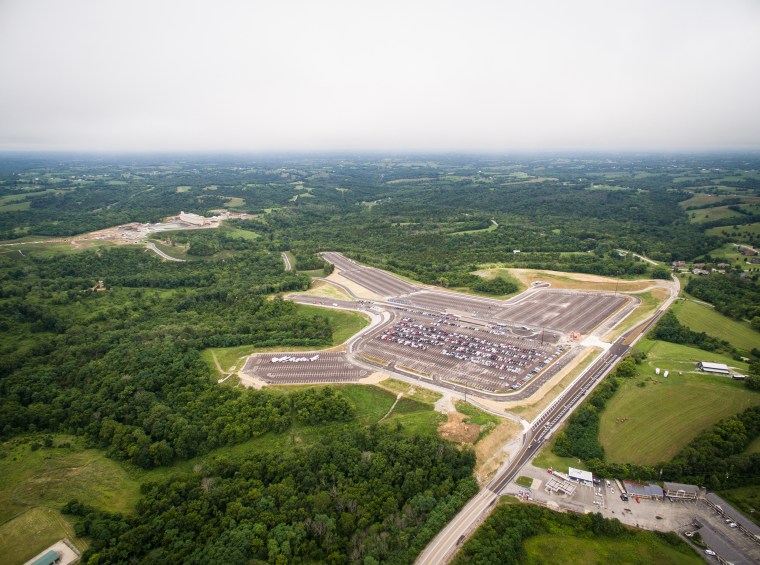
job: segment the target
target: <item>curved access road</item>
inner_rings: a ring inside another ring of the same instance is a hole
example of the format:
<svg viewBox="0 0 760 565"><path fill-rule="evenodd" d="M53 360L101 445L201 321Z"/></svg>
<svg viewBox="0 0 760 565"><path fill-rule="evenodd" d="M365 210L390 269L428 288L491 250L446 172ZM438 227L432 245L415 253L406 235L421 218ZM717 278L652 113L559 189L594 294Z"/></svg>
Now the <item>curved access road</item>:
<svg viewBox="0 0 760 565"><path fill-rule="evenodd" d="M149 242L145 244L147 248L153 251L161 257L167 260L177 262L186 262L186 260L181 259L173 257L160 250L153 242Z"/></svg>

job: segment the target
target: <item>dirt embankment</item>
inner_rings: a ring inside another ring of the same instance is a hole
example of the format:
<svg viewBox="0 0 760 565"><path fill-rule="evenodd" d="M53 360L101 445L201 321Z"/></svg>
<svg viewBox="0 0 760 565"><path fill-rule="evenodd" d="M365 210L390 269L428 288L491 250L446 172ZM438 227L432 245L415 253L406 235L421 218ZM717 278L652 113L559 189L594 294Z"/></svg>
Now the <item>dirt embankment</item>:
<svg viewBox="0 0 760 565"><path fill-rule="evenodd" d="M476 458L476 464L474 474L479 483L483 484L489 480L508 457L510 452L509 445L520 437L521 427L516 422L508 420L503 421L486 435L478 441L481 431L480 425L465 421L469 417L456 411L450 411L447 415L447 421L439 426L438 432L443 438L460 444L464 446L474 446Z"/></svg>
<svg viewBox="0 0 760 565"><path fill-rule="evenodd" d="M445 439L460 443L474 444L479 436L481 427L477 424L464 422L469 417L456 411L448 412L448 417L447 421L439 426L438 431L439 435Z"/></svg>

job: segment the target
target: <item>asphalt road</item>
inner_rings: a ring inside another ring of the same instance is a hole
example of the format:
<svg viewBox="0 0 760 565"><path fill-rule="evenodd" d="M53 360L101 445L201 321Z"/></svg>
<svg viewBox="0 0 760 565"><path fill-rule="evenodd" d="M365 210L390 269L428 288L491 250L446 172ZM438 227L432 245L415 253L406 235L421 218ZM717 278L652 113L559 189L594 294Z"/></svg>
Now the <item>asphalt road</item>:
<svg viewBox="0 0 760 565"><path fill-rule="evenodd" d="M665 305L649 319L620 337L609 350L584 372L582 376L537 419L523 436L523 446L506 468L500 470L497 474L430 543L415 561L420 564L438 564L447 563L461 545L463 541L487 516L488 512L504 488L517 474L521 468L535 456L547 438L562 422L593 388L615 365L627 352L639 337L645 334L656 322L666 309ZM637 337L630 339L631 335Z"/></svg>
<svg viewBox="0 0 760 565"><path fill-rule="evenodd" d="M161 250L152 242L146 243L146 247L154 252L163 258L170 261L179 262L185 262L185 260L173 257L167 254Z"/></svg>

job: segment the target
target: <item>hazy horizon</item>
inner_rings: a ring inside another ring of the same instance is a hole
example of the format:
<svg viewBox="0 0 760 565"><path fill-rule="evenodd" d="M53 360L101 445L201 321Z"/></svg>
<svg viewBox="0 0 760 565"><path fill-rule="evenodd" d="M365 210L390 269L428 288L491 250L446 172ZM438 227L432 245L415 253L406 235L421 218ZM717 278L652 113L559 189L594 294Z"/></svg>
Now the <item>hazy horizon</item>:
<svg viewBox="0 0 760 565"><path fill-rule="evenodd" d="M388 2L373 4L342 1L265 3L236 1L196 2L5 0L0 6L0 152L111 154L281 155L306 154L644 154L754 152L760 148L760 3L750 0L611 3L589 0L571 3L547 0L531 3L477 1L464 5L453 2Z"/></svg>

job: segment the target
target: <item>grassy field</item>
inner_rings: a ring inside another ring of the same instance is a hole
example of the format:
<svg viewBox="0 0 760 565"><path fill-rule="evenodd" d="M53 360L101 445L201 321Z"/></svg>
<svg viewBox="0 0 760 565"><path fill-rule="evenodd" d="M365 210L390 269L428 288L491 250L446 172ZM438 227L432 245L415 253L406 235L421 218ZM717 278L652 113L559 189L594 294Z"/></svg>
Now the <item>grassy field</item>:
<svg viewBox="0 0 760 565"><path fill-rule="evenodd" d="M640 531L630 536L611 538L600 536L589 539L585 539L563 534L546 534L528 538L523 545L525 557L521 562L527 565L554 563L565 565L608 565L612 564L641 565L681 565L692 564L697 565L703 563L701 557L694 552L689 554L677 550L651 532Z"/></svg>
<svg viewBox="0 0 760 565"><path fill-rule="evenodd" d="M729 208L728 206L719 206L716 207L687 211L690 222L698 224L711 221L722 220L733 218L741 218L742 214Z"/></svg>
<svg viewBox="0 0 760 565"><path fill-rule="evenodd" d="M587 470L587 468L580 459L573 457L562 457L555 455L552 451L557 433L555 433L552 437L542 448L539 453L534 459L532 463L534 467L546 469L551 468L567 473L569 467L573 467L577 469ZM563 425L558 431L565 429Z"/></svg>
<svg viewBox="0 0 760 565"><path fill-rule="evenodd" d="M404 393L404 396L428 404L432 404L441 398L441 394L422 387L415 386L404 381L390 378L380 381L379 386L395 393Z"/></svg>
<svg viewBox="0 0 760 565"><path fill-rule="evenodd" d="M724 262L731 264L733 266L738 266L743 268L745 265L745 257L739 253L736 244L729 243L711 251L707 254L716 259L720 259ZM733 230L733 228L715 228L718 229L728 229ZM760 223L756 225L760 227Z"/></svg>
<svg viewBox="0 0 760 565"><path fill-rule="evenodd" d="M640 347L648 353L648 359L641 365L637 376L624 382L601 415L600 439L609 462L651 464L670 459L703 430L721 419L740 412L750 406L760 404L760 394L746 389L742 383L723 376L704 374L696 370L695 363L700 360L726 363L746 370L746 366L723 356L688 347L668 343L645 340ZM655 375L655 367L671 371L668 379Z"/></svg>
<svg viewBox="0 0 760 565"><path fill-rule="evenodd" d="M358 313L304 305L298 305L298 309L301 314L307 316L313 316L318 315L327 318L333 331L333 339L332 344L326 347L331 347L342 343L366 326L370 321L365 315ZM250 345L244 345L233 347L209 348L200 353L211 369L216 370L216 366L213 360L215 356L224 372L237 370L241 364L241 358L256 352L277 351L308 351L318 349L324 349L325 347L301 347L289 346L260 348Z"/></svg>
<svg viewBox="0 0 760 565"><path fill-rule="evenodd" d="M434 411L432 405L420 402L411 398L401 398L391 414L383 421L383 425L395 425L400 424L408 433L420 435L436 435L439 425L447 418L442 414Z"/></svg>
<svg viewBox="0 0 760 565"><path fill-rule="evenodd" d="M488 227L480 229L452 232L446 235L455 236L464 235L494 231L498 228L498 224L492 222Z"/></svg>
<svg viewBox="0 0 760 565"><path fill-rule="evenodd" d="M476 443L485 437L502 422L502 419L480 409L464 401L455 401L455 407L458 412L467 416L463 423L472 423L481 427Z"/></svg>
<svg viewBox="0 0 760 565"><path fill-rule="evenodd" d="M760 437L758 437L750 443L750 444L745 451L748 453L760 453Z"/></svg>
<svg viewBox="0 0 760 565"><path fill-rule="evenodd" d="M756 347L760 347L760 333L752 329L748 324L736 321L718 312L713 308L693 300L683 300L676 303L672 308L678 319L685 325L697 332L704 332L710 335L724 339L739 349L750 350Z"/></svg>
<svg viewBox="0 0 760 565"><path fill-rule="evenodd" d="M79 498L99 508L123 512L131 511L139 496L139 480L145 472L131 472L123 465L107 458L102 450L84 448L83 440L72 436L53 436L55 446L69 443L72 447L61 447L32 449L32 443L42 443L41 436L22 436L2 444L0 451L4 456L0 461L0 522L30 508L40 506L58 508L73 498Z"/></svg>
<svg viewBox="0 0 760 565"><path fill-rule="evenodd" d="M748 241L757 236L760 235L760 223L754 223L750 224L739 225L738 227L730 226L717 227L708 229L705 233L710 236L716 236L731 237L739 241Z"/></svg>
<svg viewBox="0 0 760 565"><path fill-rule="evenodd" d="M641 302L635 310L611 331L603 337L606 341L612 342L628 330L635 327L653 314L656 309L668 298L669 292L665 289L659 287L648 292L636 294L636 296ZM686 283L681 280L682 288Z"/></svg>
<svg viewBox="0 0 760 565"><path fill-rule="evenodd" d="M75 544L81 552L88 546L84 541L75 537L72 525L57 511L46 508L33 508L12 520L0 525L0 553L3 563L10 565L21 565L54 543L66 537Z"/></svg>
<svg viewBox="0 0 760 565"><path fill-rule="evenodd" d="M320 316L328 318L330 325L333 330L333 345L341 344L369 324L369 318L363 314L314 306L298 305L298 309L300 314L308 316Z"/></svg>
<svg viewBox="0 0 760 565"><path fill-rule="evenodd" d="M298 294L304 294L342 300L349 300L352 298L348 294L339 287L321 280L312 281L312 287L307 291Z"/></svg>
<svg viewBox="0 0 760 565"><path fill-rule="evenodd" d="M744 487L722 491L718 494L755 523L760 526L760 486Z"/></svg>
<svg viewBox="0 0 760 565"><path fill-rule="evenodd" d="M533 479L529 477L523 476L519 476L515 481L517 485L528 488L532 487L533 481Z"/></svg>
<svg viewBox="0 0 760 565"><path fill-rule="evenodd" d="M723 200L727 197L723 195L701 194L697 194L686 200L679 202L679 206L684 209L692 208L709 204L713 204Z"/></svg>
<svg viewBox="0 0 760 565"><path fill-rule="evenodd" d="M39 258L51 258L65 254L70 254L77 253L83 250L96 248L113 246L115 244L105 241L89 241L77 243L76 247L69 242L56 242L7 246L0 247L0 255L4 255L21 260L31 256Z"/></svg>

